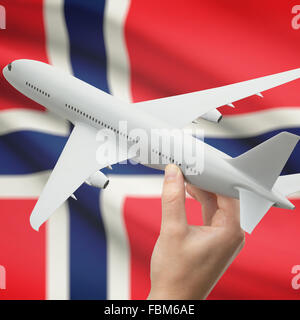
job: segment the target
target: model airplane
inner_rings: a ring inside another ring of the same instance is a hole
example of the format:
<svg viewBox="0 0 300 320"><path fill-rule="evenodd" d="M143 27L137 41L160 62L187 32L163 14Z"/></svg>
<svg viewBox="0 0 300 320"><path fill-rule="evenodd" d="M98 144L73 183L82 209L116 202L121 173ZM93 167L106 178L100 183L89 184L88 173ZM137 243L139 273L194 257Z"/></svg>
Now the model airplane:
<svg viewBox="0 0 300 320"><path fill-rule="evenodd" d="M96 139L97 132L104 128L127 140L129 147L136 142L118 127L119 120L127 120L128 129L142 128L148 132L153 128L181 128L201 117L211 121L220 121L221 115L217 108L234 102L252 95L260 95L264 91L299 78L300 69L293 70L269 76L217 88L132 104L124 102L52 66L41 62L29 60L16 60L5 67L2 72L7 81L21 93L74 124L74 128L62 153L31 215L30 221L33 228L37 230L63 202L71 196L81 184L85 182L104 189L108 183L108 178L98 170L129 158L134 159L138 155L134 152L120 152L116 157L108 158L105 163L100 164L96 159L96 151L99 146ZM300 175L279 176L283 168L299 139L296 135L287 132L283 132L234 159L197 139L197 144L203 147L204 165L202 173L195 163L191 173L188 164L177 159L175 153L165 154L160 146L149 146L160 158L176 164L180 167L187 181L198 187L208 191L240 199L241 227L250 234L271 206L293 210L294 206L285 196L300 190ZM164 168L165 164L152 164L142 163L160 169ZM196 138L191 136L189 143L194 143Z"/></svg>

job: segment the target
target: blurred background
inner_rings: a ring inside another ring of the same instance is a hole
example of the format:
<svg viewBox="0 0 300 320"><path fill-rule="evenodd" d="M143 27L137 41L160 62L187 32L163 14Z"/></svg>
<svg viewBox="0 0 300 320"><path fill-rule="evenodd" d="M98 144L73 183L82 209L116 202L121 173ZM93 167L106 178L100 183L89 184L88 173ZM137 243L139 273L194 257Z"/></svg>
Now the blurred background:
<svg viewBox="0 0 300 320"><path fill-rule="evenodd" d="M0 69L13 60L22 58L39 60L59 67L85 81L124 100L134 102L211 88L300 67L300 32L297 15L298 11L295 1L255 1L180 0L176 1L102 0L5 0L0 3L5 9L6 29L0 29ZM159 231L161 215L160 198L162 173L139 165L114 165L112 170L104 171L112 180L105 192L83 184L75 194L79 201L70 199L37 233L29 227L29 215L65 143L71 128L69 123L57 118L10 87L0 74L0 260L1 280L5 279L5 290L0 285L0 299L145 299L150 289L150 257ZM245 247L210 294L209 299L299 299L300 245L300 197L296 193L291 201L298 207L294 212L272 208L251 235L247 237ZM283 130L300 134L300 80L265 92L264 99L254 96L235 104L235 109L220 107L224 117L219 125L203 120L200 125L205 129L205 141L234 157ZM201 224L201 206L192 199L187 199L188 218L190 223ZM297 146L282 174L300 173L300 147Z"/></svg>

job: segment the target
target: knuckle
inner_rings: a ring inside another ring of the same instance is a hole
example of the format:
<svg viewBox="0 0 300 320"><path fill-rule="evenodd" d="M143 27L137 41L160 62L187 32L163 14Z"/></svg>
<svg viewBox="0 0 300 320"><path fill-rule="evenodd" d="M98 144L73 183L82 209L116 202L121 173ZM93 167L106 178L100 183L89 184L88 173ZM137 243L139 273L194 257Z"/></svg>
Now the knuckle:
<svg viewBox="0 0 300 320"><path fill-rule="evenodd" d="M236 247L243 246L245 242L245 233L243 229L238 225L230 225L232 226L228 226L225 228L221 228L223 229L222 232L224 237L224 241L226 238L226 242L231 246L229 247Z"/></svg>
<svg viewBox="0 0 300 320"><path fill-rule="evenodd" d="M161 232L163 236L175 238L181 238L185 236L186 232L185 228L184 228L180 225L177 223L175 223L169 222L167 226L161 231L163 232Z"/></svg>
<svg viewBox="0 0 300 320"><path fill-rule="evenodd" d="M171 190L173 191L164 192L162 197L162 201L167 204L171 204L176 202L179 197L179 191L175 190Z"/></svg>
<svg viewBox="0 0 300 320"><path fill-rule="evenodd" d="M242 245L243 246L245 242L245 233L240 227L238 228L232 229L230 233L231 240L233 244L233 245L237 246L237 247Z"/></svg>

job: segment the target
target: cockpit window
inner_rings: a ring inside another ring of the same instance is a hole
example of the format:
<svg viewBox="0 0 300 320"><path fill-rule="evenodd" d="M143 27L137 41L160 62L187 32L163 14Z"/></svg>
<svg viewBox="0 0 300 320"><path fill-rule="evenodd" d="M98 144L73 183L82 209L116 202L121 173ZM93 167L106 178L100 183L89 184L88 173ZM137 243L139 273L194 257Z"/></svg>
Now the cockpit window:
<svg viewBox="0 0 300 320"><path fill-rule="evenodd" d="M12 64L10 64L12 63L8 64L8 69L10 72L12 68Z"/></svg>

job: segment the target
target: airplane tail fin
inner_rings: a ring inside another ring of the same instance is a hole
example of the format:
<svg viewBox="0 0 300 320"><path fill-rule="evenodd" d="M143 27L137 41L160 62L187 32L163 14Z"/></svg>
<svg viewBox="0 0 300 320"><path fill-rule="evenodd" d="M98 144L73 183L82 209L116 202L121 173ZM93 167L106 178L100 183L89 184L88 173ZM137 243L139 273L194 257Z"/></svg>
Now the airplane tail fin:
<svg viewBox="0 0 300 320"><path fill-rule="evenodd" d="M274 189L275 188L281 193L285 196L287 196L299 191L300 191L300 174L290 174L292 175L279 176L277 180L274 185Z"/></svg>
<svg viewBox="0 0 300 320"><path fill-rule="evenodd" d="M282 132L238 157L228 160L231 164L258 182L258 183L271 190L275 182L276 187L286 195L292 192L298 191L300 186L300 175L295 175L278 177L300 138L299 136L286 132ZM274 203L251 191L242 188L238 188L240 197L240 212L241 226L246 232L251 233L255 227Z"/></svg>
<svg viewBox="0 0 300 320"><path fill-rule="evenodd" d="M296 145L299 141L300 137L294 134L287 132L282 132L241 155L235 158L228 160L232 165L251 177L253 178L266 188L271 189Z"/></svg>

